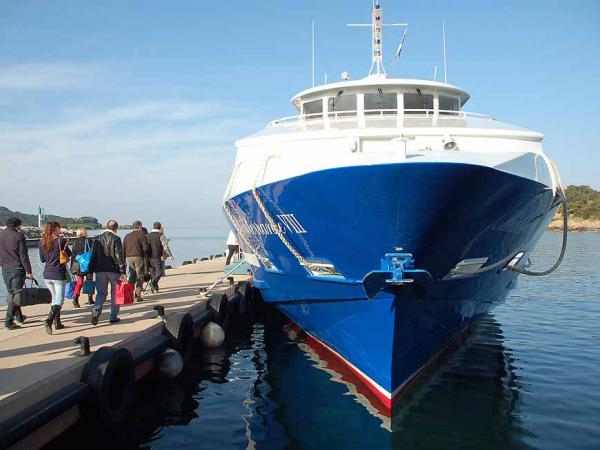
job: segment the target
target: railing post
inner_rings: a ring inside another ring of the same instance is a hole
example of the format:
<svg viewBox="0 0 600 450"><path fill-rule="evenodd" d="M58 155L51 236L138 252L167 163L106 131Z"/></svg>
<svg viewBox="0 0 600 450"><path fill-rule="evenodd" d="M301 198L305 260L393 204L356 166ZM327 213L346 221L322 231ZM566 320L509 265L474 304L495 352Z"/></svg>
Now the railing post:
<svg viewBox="0 0 600 450"><path fill-rule="evenodd" d="M327 97L322 98L323 106L322 104L323 115L323 119L324 129L328 129L330 128L329 119L328 102Z"/></svg>
<svg viewBox="0 0 600 450"><path fill-rule="evenodd" d="M398 93L400 94L397 94L397 127L399 128L403 128L404 122L404 98L402 93Z"/></svg>
<svg viewBox="0 0 600 450"><path fill-rule="evenodd" d="M357 117L358 127L360 128L364 128L366 127L366 123L364 107L364 94L357 94L357 113L356 111Z"/></svg>

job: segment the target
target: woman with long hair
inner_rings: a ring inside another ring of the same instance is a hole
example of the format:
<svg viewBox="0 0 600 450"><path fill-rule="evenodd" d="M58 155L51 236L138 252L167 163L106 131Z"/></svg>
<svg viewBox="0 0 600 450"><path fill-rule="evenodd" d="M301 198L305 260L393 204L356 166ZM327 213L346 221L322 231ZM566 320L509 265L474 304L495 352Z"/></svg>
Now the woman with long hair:
<svg viewBox="0 0 600 450"><path fill-rule="evenodd" d="M41 262L45 264L43 275L45 283L52 295L52 301L50 311L45 323L46 333L53 334L52 326L53 322L56 330L64 328L60 319L60 313L64 300L65 287L67 276L67 264L71 255L71 251L68 246L68 239L60 237L61 227L58 222L50 222L45 225L44 232L39 245L39 251Z"/></svg>
<svg viewBox="0 0 600 450"><path fill-rule="evenodd" d="M71 273L76 276L76 284L74 290L74 295L73 304L75 308L80 308L79 297L81 293L85 279L92 279L92 276L87 273L82 271L80 265L76 259L77 256L91 249L91 243L87 236L87 230L84 228L78 228L76 232L77 233L77 237L73 244L71 259ZM88 298L87 305L94 305L93 294L88 294Z"/></svg>

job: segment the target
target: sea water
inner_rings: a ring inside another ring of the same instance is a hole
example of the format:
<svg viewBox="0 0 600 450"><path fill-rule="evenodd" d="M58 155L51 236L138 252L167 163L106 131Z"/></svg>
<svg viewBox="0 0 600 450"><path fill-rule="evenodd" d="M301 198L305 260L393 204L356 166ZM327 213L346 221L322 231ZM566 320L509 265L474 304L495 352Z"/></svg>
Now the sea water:
<svg viewBox="0 0 600 450"><path fill-rule="evenodd" d="M148 378L138 386L135 410L124 430L116 434L97 433L93 438L80 427L76 427L52 443L50 448L119 448L170 449L174 448L239 449L250 448L339 449L600 449L600 233L570 233L567 255L558 271L547 277L521 277L506 303L481 320L472 335L437 368L420 379L392 418L382 418L368 408L349 386L337 381L334 373L327 372L307 347L295 340L282 319L276 315L248 325L229 335L226 346L216 350L199 352L191 369L175 380ZM545 268L552 264L559 251L561 234L546 233L532 256L533 268Z"/></svg>

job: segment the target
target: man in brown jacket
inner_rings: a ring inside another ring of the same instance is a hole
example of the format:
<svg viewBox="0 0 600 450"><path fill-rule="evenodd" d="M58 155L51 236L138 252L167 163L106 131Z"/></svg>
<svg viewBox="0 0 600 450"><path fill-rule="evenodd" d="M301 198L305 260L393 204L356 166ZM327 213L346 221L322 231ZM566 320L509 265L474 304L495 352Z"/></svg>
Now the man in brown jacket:
<svg viewBox="0 0 600 450"><path fill-rule="evenodd" d="M137 302L143 301L142 294L142 290L145 273L145 258L150 255L150 248L142 229L142 222L137 220L132 223L134 230L125 236L123 243L126 260L129 270L129 283L135 284L135 297Z"/></svg>

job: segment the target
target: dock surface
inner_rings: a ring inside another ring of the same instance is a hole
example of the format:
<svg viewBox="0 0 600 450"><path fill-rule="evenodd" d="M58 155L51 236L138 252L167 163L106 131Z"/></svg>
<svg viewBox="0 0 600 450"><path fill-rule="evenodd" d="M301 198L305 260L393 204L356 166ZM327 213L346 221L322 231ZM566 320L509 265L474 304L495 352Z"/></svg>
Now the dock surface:
<svg viewBox="0 0 600 450"><path fill-rule="evenodd" d="M83 369L88 358L79 356L79 347L72 341L79 336L89 337L92 352L103 346L125 346L132 351L148 342L149 334L160 335L163 325L153 306L162 305L167 313L178 311L191 312L206 309L206 299L199 296L199 287L208 286L222 276L225 257L167 270L160 283L160 294L146 295L144 301L122 307L120 314L121 322L110 325L108 319L110 306L109 301L104 305L102 315L97 326L90 325L91 307L87 305L87 295L80 296L81 308L74 308L71 300L66 299L60 316L66 328L49 335L45 332L43 321L48 315L50 305L39 305L22 308L27 319L20 330L0 329L0 424L34 404L46 395L56 391L62 387L81 380ZM4 318L6 306L2 306L0 313Z"/></svg>

